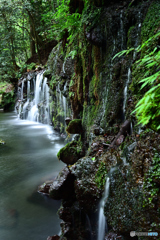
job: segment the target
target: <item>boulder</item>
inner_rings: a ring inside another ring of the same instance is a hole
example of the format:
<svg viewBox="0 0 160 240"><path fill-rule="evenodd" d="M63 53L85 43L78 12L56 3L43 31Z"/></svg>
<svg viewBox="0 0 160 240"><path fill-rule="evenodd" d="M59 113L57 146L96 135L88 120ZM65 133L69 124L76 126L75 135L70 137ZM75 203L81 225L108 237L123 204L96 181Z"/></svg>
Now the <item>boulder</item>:
<svg viewBox="0 0 160 240"><path fill-rule="evenodd" d="M69 126L67 125L71 122L71 118L67 117L68 118L65 118L66 125Z"/></svg>
<svg viewBox="0 0 160 240"><path fill-rule="evenodd" d="M99 200L101 196L102 192L98 187L95 182L95 175L97 170L97 166L96 161L93 161L91 157L85 157L80 159L79 159L77 163L73 165L70 169L73 175L75 175L76 178L74 186L75 188L76 199L77 199L81 207L87 211L90 209L95 209Z"/></svg>
<svg viewBox="0 0 160 240"><path fill-rule="evenodd" d="M49 190L51 185L53 184L53 180L49 181L47 181L38 187L38 192L44 193L45 194L49 194Z"/></svg>
<svg viewBox="0 0 160 240"><path fill-rule="evenodd" d="M56 200L65 199L69 199L74 193L74 183L75 177L73 176L68 168L69 167L65 167L59 174L56 179L55 179L50 187L49 192L50 197Z"/></svg>
<svg viewBox="0 0 160 240"><path fill-rule="evenodd" d="M58 159L67 164L70 165L74 164L80 157L84 156L84 152L83 152L81 144L77 141L73 141L69 143L64 146L66 147L61 148L57 155Z"/></svg>
<svg viewBox="0 0 160 240"><path fill-rule="evenodd" d="M81 134L83 130L82 127L81 120L79 119L75 119L71 121L70 120L68 127L67 125L66 131L71 134Z"/></svg>
<svg viewBox="0 0 160 240"><path fill-rule="evenodd" d="M61 238L57 235L53 235L55 236L50 236L46 239L49 240L59 240Z"/></svg>

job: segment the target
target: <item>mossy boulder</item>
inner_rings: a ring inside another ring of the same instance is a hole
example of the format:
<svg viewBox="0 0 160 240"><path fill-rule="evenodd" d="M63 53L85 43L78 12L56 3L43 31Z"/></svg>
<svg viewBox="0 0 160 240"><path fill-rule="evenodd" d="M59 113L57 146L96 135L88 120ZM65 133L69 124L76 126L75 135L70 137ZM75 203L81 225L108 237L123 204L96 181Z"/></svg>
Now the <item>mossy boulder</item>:
<svg viewBox="0 0 160 240"><path fill-rule="evenodd" d="M71 134L81 134L83 130L82 126L81 121L80 119L75 119L71 121L70 122L68 126L67 125L66 131Z"/></svg>
<svg viewBox="0 0 160 240"><path fill-rule="evenodd" d="M57 155L58 159L67 164L70 165L74 164L80 157L84 156L84 153L83 152L81 143L77 141L73 141L69 143L64 146L66 147L61 148Z"/></svg>
<svg viewBox="0 0 160 240"><path fill-rule="evenodd" d="M75 183L74 184L76 197L81 207L87 211L92 209L94 211L102 195L102 192L103 190L99 188L95 181L95 177L99 164L99 162L90 157L86 157L79 159L70 169L71 173L76 177Z"/></svg>

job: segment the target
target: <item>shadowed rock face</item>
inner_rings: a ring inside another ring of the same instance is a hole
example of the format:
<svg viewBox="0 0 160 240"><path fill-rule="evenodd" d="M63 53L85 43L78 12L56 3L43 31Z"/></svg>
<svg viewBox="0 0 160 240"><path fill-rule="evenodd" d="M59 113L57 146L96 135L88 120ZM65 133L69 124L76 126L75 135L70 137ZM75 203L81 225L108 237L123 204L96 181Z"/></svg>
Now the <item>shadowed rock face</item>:
<svg viewBox="0 0 160 240"><path fill-rule="evenodd" d="M61 238L57 235L53 235L55 236L50 236L46 239L49 240L59 240Z"/></svg>
<svg viewBox="0 0 160 240"><path fill-rule="evenodd" d="M74 177L71 173L67 167L65 167L59 174L55 180L54 180L52 185L50 186L49 193L50 197L56 200L65 199L69 199L74 193Z"/></svg>

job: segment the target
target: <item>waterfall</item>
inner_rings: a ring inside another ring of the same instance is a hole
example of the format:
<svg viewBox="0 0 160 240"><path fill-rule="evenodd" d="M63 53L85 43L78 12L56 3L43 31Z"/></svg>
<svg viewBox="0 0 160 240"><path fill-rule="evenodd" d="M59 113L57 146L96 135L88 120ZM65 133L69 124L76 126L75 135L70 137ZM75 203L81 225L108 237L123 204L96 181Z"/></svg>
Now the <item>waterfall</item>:
<svg viewBox="0 0 160 240"><path fill-rule="evenodd" d="M21 100L23 100L23 96L24 84L24 78L22 81L21 94Z"/></svg>
<svg viewBox="0 0 160 240"><path fill-rule="evenodd" d="M110 179L110 178L112 174L117 168L117 166L114 166L113 168L112 166L108 174L106 181L104 194L100 202L99 208L98 225L98 236L97 240L104 240L106 229L108 232L106 218L104 214L104 207L107 200L109 196Z"/></svg>
<svg viewBox="0 0 160 240"><path fill-rule="evenodd" d="M27 117L27 110L29 103L30 89L30 81L27 81L27 102L25 102L25 104L23 106L23 119L26 119Z"/></svg>
<svg viewBox="0 0 160 240"><path fill-rule="evenodd" d="M109 190L110 180L108 176L107 178L105 188L104 195L101 201L100 200L99 215L98 230L98 239L96 240L104 240L105 233L106 223L106 217L104 215L104 206L107 199L109 195Z"/></svg>
<svg viewBox="0 0 160 240"><path fill-rule="evenodd" d="M43 72L38 72L35 78L27 81L27 98L26 102L22 105L24 86L24 79L22 80L21 95L19 102L18 109L17 108L19 117L32 121L42 122L43 123L48 124L50 123L49 106L49 88L47 84L47 78L43 78Z"/></svg>
<svg viewBox="0 0 160 240"><path fill-rule="evenodd" d="M45 113L44 111L45 118L45 121L48 125L50 120L49 109L49 88L47 84L47 78L45 78L43 84L43 94L44 92L43 96L44 102L45 100L44 104L45 108L44 106Z"/></svg>
<svg viewBox="0 0 160 240"><path fill-rule="evenodd" d="M90 234L90 239L93 240L92 231L91 223L88 215L86 213L86 219L89 230Z"/></svg>
<svg viewBox="0 0 160 240"><path fill-rule="evenodd" d="M67 100L65 96L63 94L63 105L64 115L64 119L66 119L67 115L67 111L68 107L67 104ZM66 93L67 85L67 80L64 86L64 93Z"/></svg>
<svg viewBox="0 0 160 240"><path fill-rule="evenodd" d="M59 81L56 87L56 97L58 112L56 113L60 113L59 117L59 121L65 126L66 125L65 121L66 117L70 117L71 115L71 110L69 109L69 105L66 97L67 85L67 80L64 85L62 92L60 88L60 84Z"/></svg>
<svg viewBox="0 0 160 240"><path fill-rule="evenodd" d="M120 27L121 41L121 50L123 50L124 46L123 42L124 44L124 34L123 36L124 32L123 34L124 30L123 17L123 10L121 10L120 19Z"/></svg>
<svg viewBox="0 0 160 240"><path fill-rule="evenodd" d="M130 81L131 73L131 69L129 68L128 70L127 79L124 89L124 94L123 109L123 115L125 116L126 107L127 95L128 86Z"/></svg>

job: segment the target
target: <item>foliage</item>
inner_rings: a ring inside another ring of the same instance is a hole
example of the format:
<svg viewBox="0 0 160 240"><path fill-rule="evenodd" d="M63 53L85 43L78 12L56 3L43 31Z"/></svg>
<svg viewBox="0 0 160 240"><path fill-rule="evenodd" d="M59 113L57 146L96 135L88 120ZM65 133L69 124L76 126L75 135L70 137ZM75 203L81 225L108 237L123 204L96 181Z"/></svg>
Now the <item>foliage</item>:
<svg viewBox="0 0 160 240"><path fill-rule="evenodd" d="M153 159L152 165L151 166L149 170L145 176L144 186L143 187L145 195L145 196L143 204L144 207L150 205L148 206L154 207L154 200L157 196L159 193L160 175L160 155L157 153L156 153Z"/></svg>
<svg viewBox="0 0 160 240"><path fill-rule="evenodd" d="M0 0L0 20L1 24L0 33L1 37L0 48L0 63L1 61L0 70L0 81L6 80L7 81L15 77L16 77L16 73L19 69L24 67L26 61L32 56L36 53L38 53L39 59L39 64L41 61L41 57L39 51L49 39L45 33L46 29L49 27L42 19L42 14L50 10L54 11L54 2L52 5L52 1L38 0L13 0Z"/></svg>
<svg viewBox="0 0 160 240"><path fill-rule="evenodd" d="M51 38L56 37L58 40L62 38L65 33L66 29L68 32L70 41L73 41L74 37L78 34L76 33L79 27L80 22L81 14L76 11L75 13L71 13L69 3L70 5L70 0L58 0L57 2L57 6L58 5L54 14L53 13L52 11L48 12L42 15L44 16L42 18L47 24L49 21L53 23L52 27L48 30L48 34L49 34Z"/></svg>
<svg viewBox="0 0 160 240"><path fill-rule="evenodd" d="M160 4L159 0L154 0L156 1L153 1L149 8L145 17L145 19L142 25L141 34L142 42L148 41L146 40L153 36L159 27L160 25L160 14L159 16L160 8ZM155 20L156 18L156 22Z"/></svg>
<svg viewBox="0 0 160 240"><path fill-rule="evenodd" d="M104 162L101 162L97 172L95 176L95 181L99 189L100 188L102 190L104 190L104 188L106 180L107 171L106 166Z"/></svg>
<svg viewBox="0 0 160 240"><path fill-rule="evenodd" d="M142 52L145 47L145 55L144 52L142 57L137 61L136 62L136 69L141 69L141 68L145 69L145 73L143 77L139 82L141 85L141 90L145 91L145 92L144 96L140 99L136 106L136 109L132 112L136 112L136 115L138 119L138 122L144 125L147 124L151 125L153 129L158 130L160 129L160 123L159 125L160 115L160 72L159 68L160 62L160 54L159 45L155 46L154 42L160 38L160 31L158 31L155 35L151 37L140 46L139 45L136 49L132 48L128 50L125 50L115 55L115 57L120 56L124 54L128 54L132 51L134 50L138 52Z"/></svg>
<svg viewBox="0 0 160 240"><path fill-rule="evenodd" d="M84 25L88 28L86 29L88 30L96 24L100 14L100 8L94 7L94 3L90 3L88 0L78 1L74 4L71 0L57 0L57 7L55 10L54 15L52 11L45 13L42 18L47 25L50 21L53 25L47 30L47 34L52 38L56 38L58 40L62 39L66 35L68 43L69 46L73 41L76 46L74 50L73 48L67 56L72 56L70 57L74 58L78 52L78 49L77 42L74 42L76 40L78 35L85 30L83 27ZM73 8L74 5L76 5L77 6Z"/></svg>

